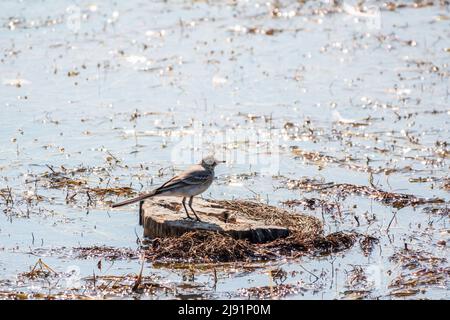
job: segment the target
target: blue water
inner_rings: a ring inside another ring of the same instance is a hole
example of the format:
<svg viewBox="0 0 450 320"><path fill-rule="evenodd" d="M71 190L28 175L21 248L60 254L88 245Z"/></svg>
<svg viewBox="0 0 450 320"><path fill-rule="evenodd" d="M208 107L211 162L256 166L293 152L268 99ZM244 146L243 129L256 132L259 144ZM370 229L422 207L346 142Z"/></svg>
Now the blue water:
<svg viewBox="0 0 450 320"><path fill-rule="evenodd" d="M154 1L150 3L138 1L116 2L106 1L43 1L37 2L3 1L0 5L0 189L11 187L18 203L26 192L43 196L46 200L32 205L29 214L25 204L17 204L17 210L0 215L0 291L48 292L43 283L21 282L17 275L30 269L40 257L53 269L64 272L73 265L80 268L82 279L95 273L121 275L140 272L140 261L116 261L101 270L96 269L98 259L79 260L52 253L51 248L104 245L122 248L137 248L136 238L142 236L135 207L111 211L105 203L87 209L82 194L76 204L65 204L66 191L50 189L29 182L49 170L46 164L57 168L96 167L96 173L82 176L92 186L131 186L137 190L150 189L211 151L227 160L227 165L217 168L217 181L203 196L207 198L258 198L275 205L286 200L320 195L276 188L287 178L315 177L334 182L369 185L368 169L404 169L398 172L374 174L374 183L385 190L450 200L449 193L441 186L448 175L449 148L438 144L449 141L449 48L448 7L405 8L389 11L379 4L379 16L364 18L318 3L299 4L281 1L281 17L270 16L272 8L263 1L242 1L234 5L227 2ZM201 285L201 289L185 289L143 298L174 298L181 292L198 293L208 298L241 297L239 289L273 285L268 269L283 268L289 275L285 282L303 288L298 293L285 296L290 299L325 299L344 298L349 269L360 264L367 273L376 271L376 284L371 286L370 298L391 299L389 284L402 270L388 258L407 244L410 248L427 251L438 257L448 257L448 248L436 242L449 239L448 214L439 215L423 212L423 207L401 209L386 232L395 210L365 198L355 196L340 201L344 214L341 220L325 214L325 231L350 230L376 235L381 241L369 257L365 257L358 246L330 257L304 257L291 261L278 261L245 273L240 265L218 269L219 281L214 289L211 270L199 272L191 282L184 278L192 272L188 269L157 268L150 263L145 264L145 272L174 287L186 282ZM293 157L292 146L302 150L319 152L343 162L310 161ZM430 285L412 298L448 298L448 286ZM435 182L411 183L410 178L433 177ZM377 216L373 224L363 218L366 213ZM323 219L320 211L299 210ZM304 268L321 277L316 282ZM121 161L111 165L110 154ZM54 291L67 289L62 281ZM354 215L360 217L361 225L357 227ZM241 174L252 174L244 180ZM139 116L131 120L137 109ZM0 197L2 209L6 206Z"/></svg>

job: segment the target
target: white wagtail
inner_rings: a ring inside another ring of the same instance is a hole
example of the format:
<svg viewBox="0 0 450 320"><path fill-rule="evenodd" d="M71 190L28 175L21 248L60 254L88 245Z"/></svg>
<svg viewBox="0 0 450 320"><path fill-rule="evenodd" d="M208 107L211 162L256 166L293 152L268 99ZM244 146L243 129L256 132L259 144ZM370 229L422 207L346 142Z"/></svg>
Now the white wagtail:
<svg viewBox="0 0 450 320"><path fill-rule="evenodd" d="M193 198L207 190L212 183L214 178L214 169L219 163L223 163L226 161L219 161L210 156L205 158L198 164L192 166L187 170L172 178L156 189L147 193L131 199L122 202L116 203L112 205L113 208L131 204L137 202L141 202L141 206L143 200L156 196L178 196L183 197L182 203L188 218L191 219L185 204L186 197L189 197L188 205L194 214L197 220L201 221L192 207Z"/></svg>

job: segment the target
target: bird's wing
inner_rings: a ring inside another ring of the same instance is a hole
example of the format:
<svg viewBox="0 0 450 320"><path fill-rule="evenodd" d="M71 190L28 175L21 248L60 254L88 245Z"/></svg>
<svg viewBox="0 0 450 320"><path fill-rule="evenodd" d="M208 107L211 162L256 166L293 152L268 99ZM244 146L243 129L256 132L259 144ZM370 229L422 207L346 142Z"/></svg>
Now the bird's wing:
<svg viewBox="0 0 450 320"><path fill-rule="evenodd" d="M161 192L171 190L178 187L182 187L188 185L200 185L208 182L212 180L212 175L203 168L201 167L192 167L192 168L174 177L165 183L154 191Z"/></svg>
<svg viewBox="0 0 450 320"><path fill-rule="evenodd" d="M155 190L158 190L165 187L178 181L179 177L180 176L175 176L173 177L167 181L162 185Z"/></svg>

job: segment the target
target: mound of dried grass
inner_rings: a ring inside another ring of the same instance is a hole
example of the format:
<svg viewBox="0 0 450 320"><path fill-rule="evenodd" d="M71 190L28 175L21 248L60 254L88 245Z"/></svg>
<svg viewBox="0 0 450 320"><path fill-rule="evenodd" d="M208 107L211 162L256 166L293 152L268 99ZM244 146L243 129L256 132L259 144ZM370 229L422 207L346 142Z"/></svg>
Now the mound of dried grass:
<svg viewBox="0 0 450 320"><path fill-rule="evenodd" d="M237 215L244 215L254 220L263 221L265 224L270 225L285 227L294 232L309 235L321 234L323 231L323 227L321 221L315 217L293 213L287 210L253 201L237 200L230 201L228 200L219 200L213 202L215 206L219 206L228 210L236 212Z"/></svg>
<svg viewBox="0 0 450 320"><path fill-rule="evenodd" d="M280 239L264 244L264 247L268 249L275 250L283 255L293 255L303 252L307 252L316 255L323 255L344 250L350 248L356 242L357 235L353 233L348 233L340 232L332 233L326 236L319 234L307 236L303 234L294 232L294 233L286 238Z"/></svg>
<svg viewBox="0 0 450 320"><path fill-rule="evenodd" d="M357 237L355 234L338 232L325 236L317 234L308 237L299 233L295 233L289 237L262 244L253 244L245 240L236 240L229 236L209 231L196 231L187 233L180 237L158 238L153 240L149 249L145 251L146 257L155 261L166 262L171 262L175 261L180 262L203 263L228 262L257 261L262 261L273 260L281 256L296 256L302 253L308 253L316 255L322 255L347 249L351 247L355 242Z"/></svg>
<svg viewBox="0 0 450 320"><path fill-rule="evenodd" d="M267 260L272 259L276 256L269 251L257 247L244 240L238 240L234 239L230 236L209 231L197 231L186 233L179 237L161 238L157 238L152 241L151 246L146 252L146 256L154 260L166 260L203 263L216 262L247 261L250 260Z"/></svg>
<svg viewBox="0 0 450 320"><path fill-rule="evenodd" d="M268 225L285 227L290 229L290 236L261 244L253 244L246 240L237 240L228 235L209 231L199 231L189 232L179 237L158 238L153 240L150 247L146 252L147 257L157 261L170 261L203 263L266 260L272 260L284 256L294 256L304 253L309 253L321 255L343 250L352 246L357 238L356 234L339 232L324 236L322 222L315 217L293 213L287 210L264 204L258 202L238 200L233 201L221 200L219 201L209 201L212 207L225 209L239 216L243 215L254 220L262 221Z"/></svg>

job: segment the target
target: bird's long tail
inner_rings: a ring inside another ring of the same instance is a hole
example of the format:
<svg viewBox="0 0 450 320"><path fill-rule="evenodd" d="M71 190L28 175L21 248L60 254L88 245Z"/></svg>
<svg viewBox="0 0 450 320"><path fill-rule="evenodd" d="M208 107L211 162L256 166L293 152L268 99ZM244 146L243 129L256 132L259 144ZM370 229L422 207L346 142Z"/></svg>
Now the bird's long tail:
<svg viewBox="0 0 450 320"><path fill-rule="evenodd" d="M144 200L153 196L157 193L156 191L152 191L152 192L147 193L137 197L113 204L112 207L113 208L124 206L130 204Z"/></svg>

